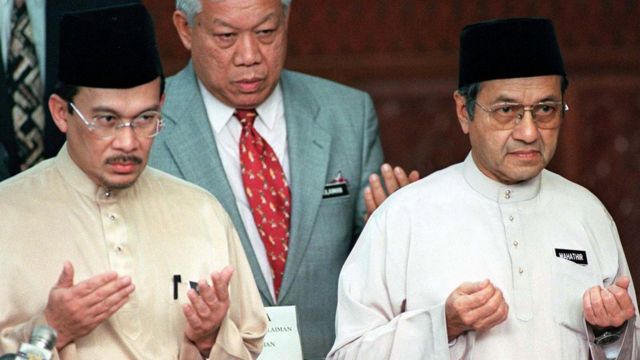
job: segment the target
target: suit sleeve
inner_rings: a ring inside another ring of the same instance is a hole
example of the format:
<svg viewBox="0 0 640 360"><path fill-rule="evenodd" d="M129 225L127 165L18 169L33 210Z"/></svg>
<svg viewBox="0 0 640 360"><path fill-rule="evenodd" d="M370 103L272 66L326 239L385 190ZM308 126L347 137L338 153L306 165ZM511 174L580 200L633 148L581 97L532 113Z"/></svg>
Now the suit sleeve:
<svg viewBox="0 0 640 360"><path fill-rule="evenodd" d="M449 345L447 339L444 309L444 303L428 308L405 311L406 297L406 265L410 245L409 240L410 226L385 226L383 219L385 203L370 219L344 266L339 279L338 302L336 320L336 341L328 357L333 360L372 359L450 359ZM460 341L459 347L464 351L465 341ZM392 241L394 246L387 246Z"/></svg>
<svg viewBox="0 0 640 360"><path fill-rule="evenodd" d="M357 211L354 218L355 224L355 228L353 236L354 241L357 239L364 226L364 216L366 213L366 207L364 201L364 190L368 185L368 177L373 173L380 173L380 167L383 161L383 153L379 133L378 118L372 100L369 95L365 95L363 105L364 123L363 127L362 150L362 165L356 210Z"/></svg>

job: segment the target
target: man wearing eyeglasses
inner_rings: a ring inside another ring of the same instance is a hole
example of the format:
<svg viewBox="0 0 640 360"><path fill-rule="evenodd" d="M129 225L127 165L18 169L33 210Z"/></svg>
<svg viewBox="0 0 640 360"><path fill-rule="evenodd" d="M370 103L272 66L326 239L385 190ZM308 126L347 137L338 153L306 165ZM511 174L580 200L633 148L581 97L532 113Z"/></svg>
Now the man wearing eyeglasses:
<svg viewBox="0 0 640 360"><path fill-rule="evenodd" d="M163 77L150 16L141 4L65 14L61 24L60 84L48 102L56 126L66 135L67 141L58 155L0 184L0 354L16 351L20 343L25 343L36 325L47 324L57 331L54 359L254 359L261 351L267 320L249 265L231 221L219 203L203 189L146 166L150 148L162 125L160 110L163 100Z"/></svg>
<svg viewBox="0 0 640 360"><path fill-rule="evenodd" d="M637 300L614 222L599 200L584 188L544 169L555 153L559 132L567 110L565 95L568 81L551 21L539 18L500 19L466 26L461 35L459 88L454 95L458 120L464 133L469 135L471 150L465 161L435 173L391 196L372 216L341 271L336 325L337 337L329 359L577 359L639 359L640 325L636 319Z"/></svg>

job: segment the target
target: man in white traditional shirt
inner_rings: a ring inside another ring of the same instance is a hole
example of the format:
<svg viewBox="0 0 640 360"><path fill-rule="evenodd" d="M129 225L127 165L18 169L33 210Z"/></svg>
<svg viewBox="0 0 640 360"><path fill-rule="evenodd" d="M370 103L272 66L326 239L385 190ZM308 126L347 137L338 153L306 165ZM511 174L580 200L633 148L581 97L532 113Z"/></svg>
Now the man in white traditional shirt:
<svg viewBox="0 0 640 360"><path fill-rule="evenodd" d="M38 324L47 324L57 331L54 359L255 359L261 351L267 320L250 268L232 223L220 204L203 189L146 166L153 139L162 128L163 76L150 16L141 4L65 14L61 22L60 85L48 102L55 124L66 135L67 141L58 155L0 184L0 284L0 353L14 353Z"/></svg>
<svg viewBox="0 0 640 360"><path fill-rule="evenodd" d="M637 301L615 224L603 205L589 191L545 169L554 154L566 106L564 94L568 83L552 22L536 17L488 21L468 26L461 33L459 90L454 93L457 115L463 132L469 136L472 149L465 161L433 174L395 193L374 213L341 271L336 326L337 338L329 359L590 359L639 359L640 326L636 317Z"/></svg>

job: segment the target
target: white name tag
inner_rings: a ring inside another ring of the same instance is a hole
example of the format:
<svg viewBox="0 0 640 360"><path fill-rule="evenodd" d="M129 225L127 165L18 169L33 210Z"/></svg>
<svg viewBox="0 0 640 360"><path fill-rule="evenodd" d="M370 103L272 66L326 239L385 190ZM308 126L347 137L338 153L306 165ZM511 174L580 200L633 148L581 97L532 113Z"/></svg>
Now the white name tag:
<svg viewBox="0 0 640 360"><path fill-rule="evenodd" d="M264 339L264 345L262 353L258 358L260 360L303 360L300 338L297 323L296 310L295 306L276 306L272 307L264 307L269 318L268 331Z"/></svg>

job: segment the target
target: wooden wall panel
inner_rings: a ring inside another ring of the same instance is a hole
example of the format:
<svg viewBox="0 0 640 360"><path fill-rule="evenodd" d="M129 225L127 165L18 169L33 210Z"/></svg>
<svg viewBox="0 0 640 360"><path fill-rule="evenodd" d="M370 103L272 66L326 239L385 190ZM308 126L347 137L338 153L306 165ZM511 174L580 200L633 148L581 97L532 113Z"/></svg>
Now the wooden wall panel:
<svg viewBox="0 0 640 360"><path fill-rule="evenodd" d="M387 159L391 162L426 174L462 160L469 150L468 142L459 129L455 116L452 97L457 81L457 53L459 32L465 24L498 17L525 16L544 16L553 19L559 37L571 83L568 94L571 110L567 115L559 149L551 165L551 169L587 187L601 199L616 221L636 282L640 284L640 241L635 238L640 229L640 134L640 2L633 0L529 0L447 1L425 0L322 0L294 0L290 19L288 67L345 83L367 91L373 96L379 116L382 141ZM186 64L188 56L177 37L171 23L172 0L144 0L155 19L165 69L170 75Z"/></svg>

